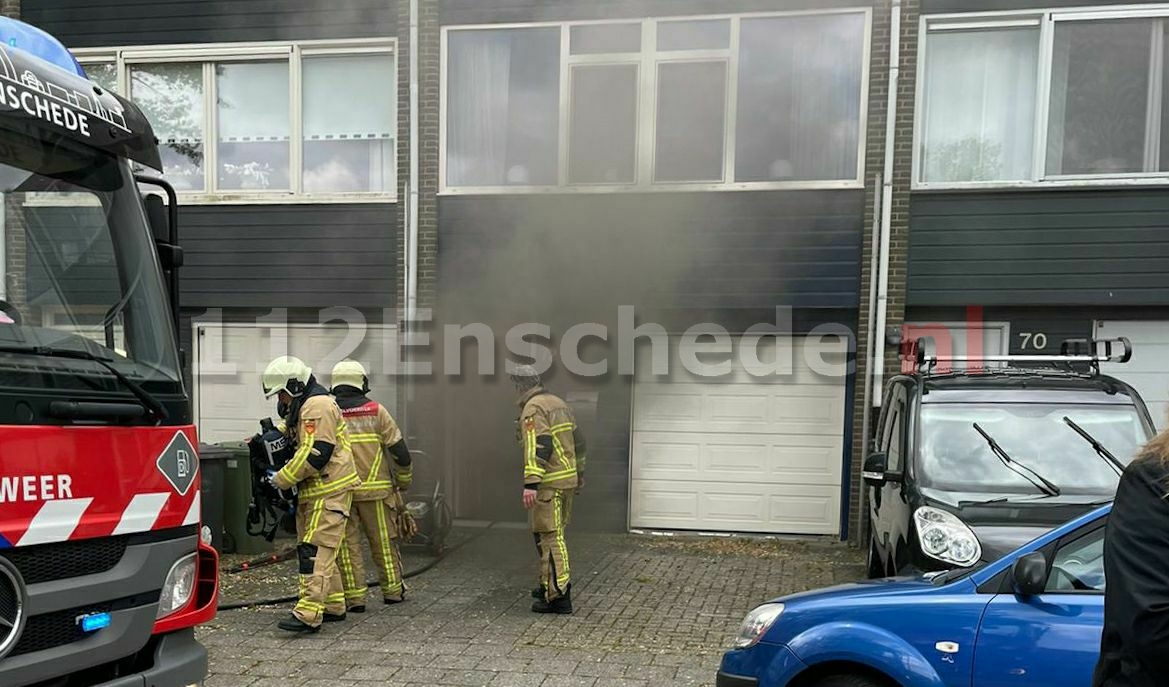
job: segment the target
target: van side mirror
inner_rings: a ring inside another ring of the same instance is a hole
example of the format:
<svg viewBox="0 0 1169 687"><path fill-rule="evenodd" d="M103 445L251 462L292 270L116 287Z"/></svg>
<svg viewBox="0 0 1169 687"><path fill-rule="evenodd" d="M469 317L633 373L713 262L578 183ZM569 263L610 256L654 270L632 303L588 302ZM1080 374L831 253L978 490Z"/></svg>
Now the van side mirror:
<svg viewBox="0 0 1169 687"><path fill-rule="evenodd" d="M1022 556L1015 561L1012 567L1013 586L1016 594L1020 596L1033 596L1041 594L1045 591L1048 577L1047 557L1041 552L1032 552Z"/></svg>
<svg viewBox="0 0 1169 687"><path fill-rule="evenodd" d="M876 452L869 455L864 464L862 472L862 477L867 485L875 487L883 487L887 480L887 457L885 453L881 452Z"/></svg>
<svg viewBox="0 0 1169 687"><path fill-rule="evenodd" d="M161 197L154 193L144 193L142 197L149 225L155 238L159 239L170 236L170 225L168 211Z"/></svg>

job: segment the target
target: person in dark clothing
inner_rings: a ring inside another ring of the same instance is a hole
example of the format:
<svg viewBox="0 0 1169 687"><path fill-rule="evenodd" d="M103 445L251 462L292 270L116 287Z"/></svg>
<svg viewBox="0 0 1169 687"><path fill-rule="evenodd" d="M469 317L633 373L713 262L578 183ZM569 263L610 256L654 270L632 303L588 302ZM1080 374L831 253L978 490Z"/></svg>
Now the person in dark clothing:
<svg viewBox="0 0 1169 687"><path fill-rule="evenodd" d="M1093 687L1151 687L1169 684L1169 428L1151 440L1123 473L1105 532L1104 564L1107 583L1100 657L1093 680Z"/></svg>

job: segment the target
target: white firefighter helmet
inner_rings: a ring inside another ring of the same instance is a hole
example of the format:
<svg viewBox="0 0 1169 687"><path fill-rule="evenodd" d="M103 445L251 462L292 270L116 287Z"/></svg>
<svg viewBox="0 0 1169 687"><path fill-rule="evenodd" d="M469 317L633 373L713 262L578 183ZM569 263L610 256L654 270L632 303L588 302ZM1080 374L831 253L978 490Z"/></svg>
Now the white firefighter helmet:
<svg viewBox="0 0 1169 687"><path fill-rule="evenodd" d="M330 383L334 391L340 386L349 386L365 392L369 392L368 381L368 373L360 362L348 359L339 362L332 368Z"/></svg>
<svg viewBox="0 0 1169 687"><path fill-rule="evenodd" d="M542 380L540 374L534 366L526 364L515 365L509 376L511 380L518 390L524 391L542 385Z"/></svg>
<svg viewBox="0 0 1169 687"><path fill-rule="evenodd" d="M298 358L290 356L282 356L271 361L264 371L262 381L264 392L266 398L272 397L281 391L285 391L293 396L298 396L304 392L312 375L312 370L305 362Z"/></svg>

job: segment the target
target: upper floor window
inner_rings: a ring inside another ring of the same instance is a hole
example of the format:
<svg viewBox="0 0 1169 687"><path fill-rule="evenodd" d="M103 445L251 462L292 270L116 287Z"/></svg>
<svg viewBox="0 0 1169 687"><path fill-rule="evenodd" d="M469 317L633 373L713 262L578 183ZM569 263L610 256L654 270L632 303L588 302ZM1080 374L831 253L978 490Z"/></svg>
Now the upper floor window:
<svg viewBox="0 0 1169 687"><path fill-rule="evenodd" d="M1039 14L1019 13L975 17L939 16L927 18L917 122L916 183L922 187L988 184L1074 183L1169 180L1169 115L1166 84L1169 60L1164 49L1169 22L1169 12L1118 10L1096 11L1079 9Z"/></svg>
<svg viewBox="0 0 1169 687"><path fill-rule="evenodd" d="M388 199L395 194L396 158L396 69L393 43L362 41L341 43L264 44L80 50L77 55L93 81L128 96L144 110L160 141L164 175L190 202L199 200Z"/></svg>
<svg viewBox="0 0 1169 687"><path fill-rule="evenodd" d="M867 83L868 11L853 10L810 14L735 16L512 26L453 27L444 30L442 190L449 192L529 191L574 189L633 190L693 188L838 187L859 185L863 161L862 109Z"/></svg>

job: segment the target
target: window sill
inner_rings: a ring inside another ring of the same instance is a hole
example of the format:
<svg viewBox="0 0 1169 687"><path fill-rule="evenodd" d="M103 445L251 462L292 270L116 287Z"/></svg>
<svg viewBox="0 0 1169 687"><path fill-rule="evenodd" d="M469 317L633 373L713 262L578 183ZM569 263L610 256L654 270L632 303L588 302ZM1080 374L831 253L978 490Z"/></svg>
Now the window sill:
<svg viewBox="0 0 1169 687"><path fill-rule="evenodd" d="M772 191L834 190L860 190L865 187L859 180L837 181L777 182L709 183L702 182L643 185L542 186L462 187L443 187L438 191L438 196L530 195L628 194L680 193L695 192Z"/></svg>
<svg viewBox="0 0 1169 687"><path fill-rule="evenodd" d="M397 202L396 196L389 194L338 194L296 195L285 193L243 193L239 194L225 193L204 194L200 193L178 192L179 205L285 205L344 204L393 204Z"/></svg>
<svg viewBox="0 0 1169 687"><path fill-rule="evenodd" d="M1067 178L1044 181L988 182L932 183L916 183L910 188L914 192L930 193L945 192L965 192L1019 190L1058 190L1081 189L1120 189L1158 187L1163 188L1169 185L1169 175L1164 176Z"/></svg>

